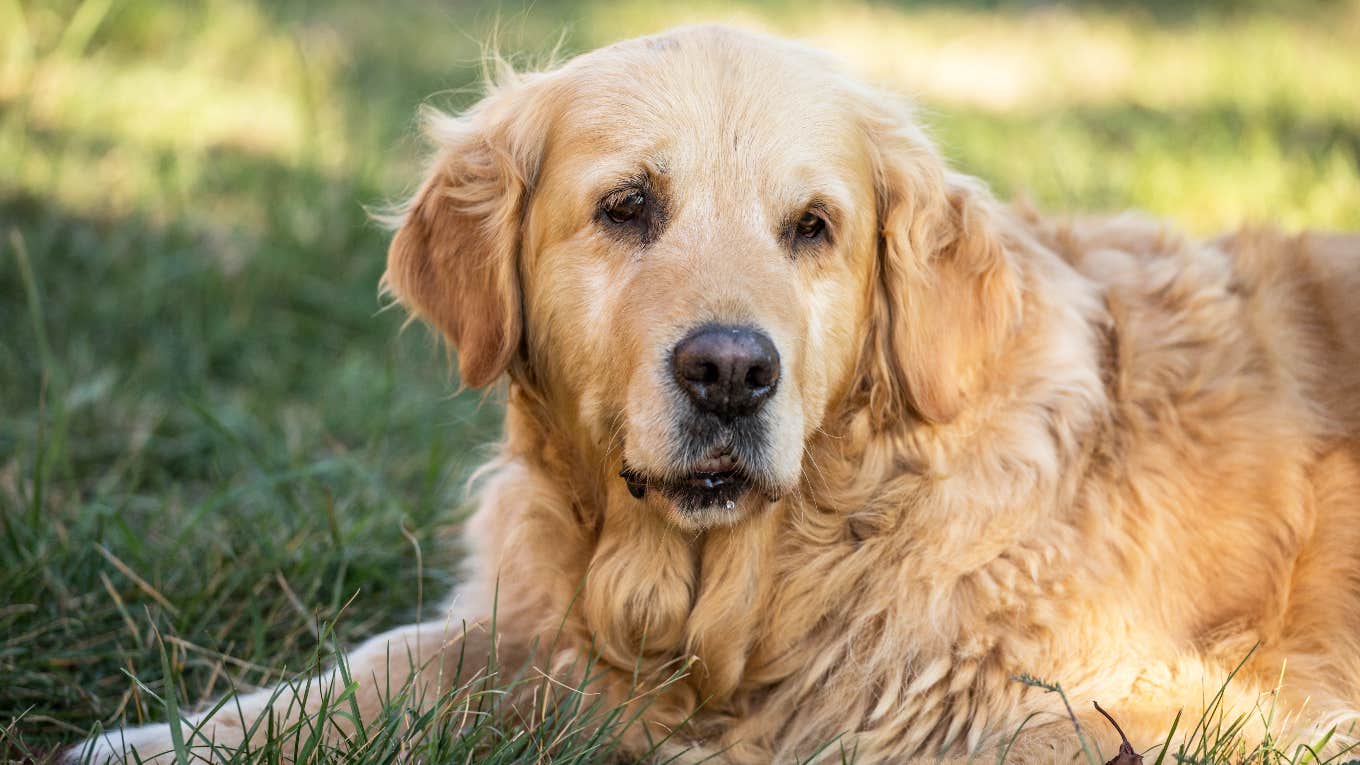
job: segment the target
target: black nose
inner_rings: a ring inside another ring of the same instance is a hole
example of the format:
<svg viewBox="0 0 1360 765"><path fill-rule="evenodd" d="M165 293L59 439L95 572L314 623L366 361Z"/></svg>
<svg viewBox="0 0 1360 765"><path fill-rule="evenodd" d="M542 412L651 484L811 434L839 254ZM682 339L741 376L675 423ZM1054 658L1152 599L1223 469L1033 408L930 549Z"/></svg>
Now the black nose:
<svg viewBox="0 0 1360 765"><path fill-rule="evenodd" d="M714 325L697 328L674 347L672 362L676 381L699 409L727 419L754 414L775 392L780 374L779 354L770 338L763 333L750 328Z"/></svg>

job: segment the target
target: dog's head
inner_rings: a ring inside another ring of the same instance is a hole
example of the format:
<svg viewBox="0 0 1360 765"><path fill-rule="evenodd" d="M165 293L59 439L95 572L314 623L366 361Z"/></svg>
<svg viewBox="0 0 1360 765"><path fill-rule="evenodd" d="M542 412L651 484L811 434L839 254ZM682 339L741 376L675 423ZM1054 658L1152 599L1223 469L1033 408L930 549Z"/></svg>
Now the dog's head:
<svg viewBox="0 0 1360 765"><path fill-rule="evenodd" d="M603 463L622 474L618 486L690 529L731 522L800 485L808 444L831 412L859 411L877 428L949 421L957 415L1017 307L1004 249L989 225L991 198L946 168L906 110L848 79L822 56L793 44L718 27L697 27L602 48L550 72L506 78L459 118L436 115L429 122L439 155L407 211L390 249L385 285L403 304L434 326L457 348L463 383L483 387L506 373L536 392Z"/></svg>

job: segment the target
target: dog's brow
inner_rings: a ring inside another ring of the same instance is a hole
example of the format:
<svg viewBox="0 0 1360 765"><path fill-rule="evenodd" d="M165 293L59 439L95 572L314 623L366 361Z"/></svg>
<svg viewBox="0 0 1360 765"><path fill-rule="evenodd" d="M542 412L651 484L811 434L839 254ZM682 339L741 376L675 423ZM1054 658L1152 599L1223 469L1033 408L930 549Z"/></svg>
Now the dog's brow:
<svg viewBox="0 0 1360 765"><path fill-rule="evenodd" d="M612 180L604 189L604 194L639 185L655 183L670 175L670 162L663 157L652 155L642 159L608 175Z"/></svg>
<svg viewBox="0 0 1360 765"><path fill-rule="evenodd" d="M625 190L645 187L651 185L651 174L644 170L640 170L635 172L616 177L597 191L597 196L607 196Z"/></svg>

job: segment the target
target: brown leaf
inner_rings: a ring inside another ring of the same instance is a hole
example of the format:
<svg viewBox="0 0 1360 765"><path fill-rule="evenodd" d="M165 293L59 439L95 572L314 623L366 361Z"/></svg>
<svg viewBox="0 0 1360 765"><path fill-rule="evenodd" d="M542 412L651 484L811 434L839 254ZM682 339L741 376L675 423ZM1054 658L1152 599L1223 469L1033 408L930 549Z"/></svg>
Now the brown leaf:
<svg viewBox="0 0 1360 765"><path fill-rule="evenodd" d="M1143 757L1132 749L1128 743L1122 743L1117 754L1113 759L1107 761L1106 765L1143 765Z"/></svg>
<svg viewBox="0 0 1360 765"><path fill-rule="evenodd" d="M1108 720L1119 734L1122 742L1116 755L1113 759L1107 761L1105 765L1143 765L1143 757L1133 749L1122 729L1110 714L1100 707L1099 702L1093 702L1096 710Z"/></svg>

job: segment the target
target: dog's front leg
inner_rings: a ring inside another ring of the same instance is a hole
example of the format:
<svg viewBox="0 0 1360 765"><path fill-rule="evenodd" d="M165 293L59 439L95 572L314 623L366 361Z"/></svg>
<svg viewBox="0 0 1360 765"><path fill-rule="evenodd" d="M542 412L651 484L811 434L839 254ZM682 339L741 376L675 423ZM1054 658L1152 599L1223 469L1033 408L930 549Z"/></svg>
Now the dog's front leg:
<svg viewBox="0 0 1360 765"><path fill-rule="evenodd" d="M446 698L457 698L456 689L472 689L485 677L492 654L491 635L483 621L450 620L399 627L369 640L347 654L344 660L321 674L227 699L210 717L203 714L185 715L180 722L183 743L192 762L218 762L234 751L260 746L268 737L284 741L284 760L291 761L308 741L320 737L324 746L354 737L356 724L370 724L388 704L397 703L412 709L423 709ZM109 731L68 750L62 760L67 763L176 762L170 724L158 724Z"/></svg>

